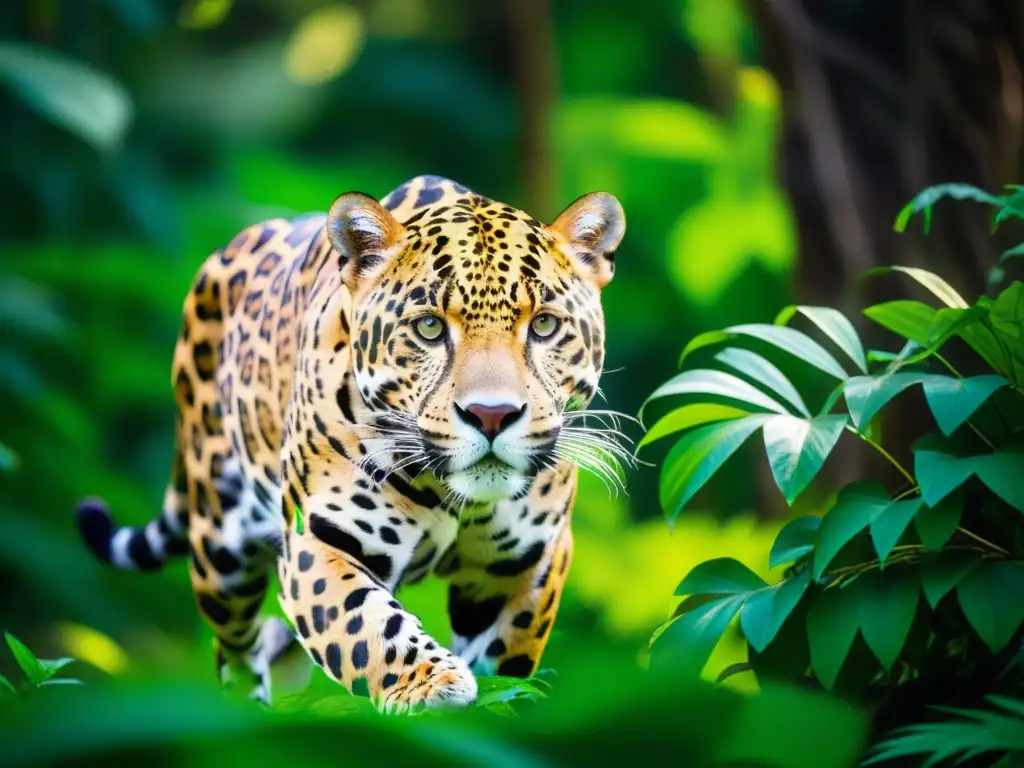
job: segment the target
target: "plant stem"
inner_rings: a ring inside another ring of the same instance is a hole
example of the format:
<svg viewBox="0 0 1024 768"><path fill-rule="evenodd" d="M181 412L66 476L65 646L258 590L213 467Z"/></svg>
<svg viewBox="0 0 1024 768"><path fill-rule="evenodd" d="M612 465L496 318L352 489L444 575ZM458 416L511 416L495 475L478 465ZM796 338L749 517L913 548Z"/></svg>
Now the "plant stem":
<svg viewBox="0 0 1024 768"><path fill-rule="evenodd" d="M995 451L996 449L995 445L975 426L969 421L965 422L970 429L991 449Z"/></svg>
<svg viewBox="0 0 1024 768"><path fill-rule="evenodd" d="M989 541L967 529L960 526L958 526L956 530L961 533L976 541L1005 556L1010 555L1009 551L992 542Z"/></svg>
<svg viewBox="0 0 1024 768"><path fill-rule="evenodd" d="M901 500L915 493L918 493L920 490L919 486L915 485L914 486L898 494L893 500L897 501Z"/></svg>
<svg viewBox="0 0 1024 768"><path fill-rule="evenodd" d="M934 355L939 361L949 369L951 373L957 377L962 379L963 377L956 368L943 357L936 352Z"/></svg>
<svg viewBox="0 0 1024 768"><path fill-rule="evenodd" d="M845 428L859 437L870 445L892 464L907 480L912 485L916 486L917 484L913 475L909 472L887 451L878 443L849 425Z"/></svg>

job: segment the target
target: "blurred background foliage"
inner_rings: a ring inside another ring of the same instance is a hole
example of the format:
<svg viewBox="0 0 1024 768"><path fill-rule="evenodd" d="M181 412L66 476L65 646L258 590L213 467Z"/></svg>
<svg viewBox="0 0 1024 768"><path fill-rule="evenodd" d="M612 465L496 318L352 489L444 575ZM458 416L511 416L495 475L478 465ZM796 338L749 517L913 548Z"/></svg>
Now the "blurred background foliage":
<svg viewBox="0 0 1024 768"><path fill-rule="evenodd" d="M326 209L338 194L355 188L379 198L410 176L437 172L550 221L575 197L598 188L615 193L630 221L615 280L605 294L609 365L602 387L610 407L629 413L675 371L679 350L696 333L741 322L766 321L793 302L845 304L853 291L852 274L873 263L922 262L970 289L992 260L995 245L957 250L985 220L966 212L932 237L943 245L929 261L915 237L890 238L892 216L916 189L950 177L983 185L1016 178L1020 160L1011 142L972 156L943 131L949 97L919 79L921 63L904 54L916 23L879 0L805 9L801 2L722 0L494 0L17 0L0 5L0 450L0 621L42 655L74 655L87 663L75 673L86 681L140 667L156 675L213 681L208 635L193 607L183 567L138 577L103 570L77 541L70 510L81 495L102 494L125 524L149 520L159 507L171 452L170 356L186 287L203 258L254 220ZM666 597L692 565L718 556L734 557L771 581L765 556L787 512L758 492L769 475L763 456L745 450L670 531L659 514L656 466L639 468L628 479L629 496L610 499L600 483L584 480L575 516L577 558L544 666L558 669L582 653L644 667L651 630L672 613ZM1004 24L1000 2L945 3L918 41L941 63L948 30L966 30L969 44L957 71L1017 60L1020 24ZM1011 69L1003 68L979 86L964 75L946 90L1004 106L949 119L971 140L1004 134L1014 114ZM443 639L444 586L427 583L402 596ZM745 653L731 634L708 663L709 678ZM875 109L894 90L906 93L914 108ZM877 162L902 148L916 163ZM838 473L864 457L837 455ZM813 511L822 500L811 490L801 511ZM737 675L728 684L749 691L750 675Z"/></svg>

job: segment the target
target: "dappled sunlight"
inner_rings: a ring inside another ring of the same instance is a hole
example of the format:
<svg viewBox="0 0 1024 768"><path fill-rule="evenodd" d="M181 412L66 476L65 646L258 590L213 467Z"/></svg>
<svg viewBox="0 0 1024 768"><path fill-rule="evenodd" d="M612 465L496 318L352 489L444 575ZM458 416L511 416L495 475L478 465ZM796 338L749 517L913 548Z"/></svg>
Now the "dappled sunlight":
<svg viewBox="0 0 1024 768"><path fill-rule="evenodd" d="M339 77L354 62L364 44L365 26L361 13L353 6L340 3L335 3L319 8L303 18L291 35L284 52L284 67L288 76L296 82L305 85L318 85Z"/></svg>

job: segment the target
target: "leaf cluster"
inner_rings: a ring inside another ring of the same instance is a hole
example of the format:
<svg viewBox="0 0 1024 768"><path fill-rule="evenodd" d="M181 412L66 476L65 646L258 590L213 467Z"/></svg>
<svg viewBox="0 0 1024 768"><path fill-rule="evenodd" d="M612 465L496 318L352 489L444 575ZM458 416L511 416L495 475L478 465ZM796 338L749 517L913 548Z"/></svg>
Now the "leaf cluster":
<svg viewBox="0 0 1024 768"><path fill-rule="evenodd" d="M778 583L768 583L737 561L725 558L700 563L680 582L675 595L682 598L670 620L652 638L652 663L699 674L724 632L736 624L749 646L750 662L724 671L723 677L750 669L761 679L809 680L824 688L860 698L955 671L966 679L994 668L1004 690L1024 693L1019 657L1024 626L1024 450L1024 284L1016 282L971 304L937 275L914 267L889 267L868 274L897 273L912 278L937 300L936 305L906 299L869 306L863 315L903 339L898 351L866 350L850 319L832 308L796 306L783 310L772 324L744 324L700 335L685 345L681 365L703 348L717 347L709 367L687 368L657 389L644 405L669 397L687 399L653 423L640 447L669 436L677 439L662 467L659 498L670 525L749 437L760 431L774 482L790 506L806 491L842 438L864 441L897 471L898 483L889 487L874 479L860 479L837 490L823 513L796 517L781 530L768 557L771 567L786 567ZM900 419L894 400L919 387L935 427L912 444L913 465L903 466L879 439L881 417ZM1024 192L1015 187L1004 198L947 184L922 193L900 214L899 230L915 212L926 213L942 197L972 198L996 206L995 226L1008 218L1024 218ZM926 742L944 756L977 754L985 749L931 741L932 725L897 733L877 759L909 754ZM817 404L774 363L779 355L831 382L831 393ZM971 350L986 373L964 377L945 357L945 348L955 340ZM1003 728L1020 702L970 720L971 727ZM809 326L806 332L790 325L797 317Z"/></svg>

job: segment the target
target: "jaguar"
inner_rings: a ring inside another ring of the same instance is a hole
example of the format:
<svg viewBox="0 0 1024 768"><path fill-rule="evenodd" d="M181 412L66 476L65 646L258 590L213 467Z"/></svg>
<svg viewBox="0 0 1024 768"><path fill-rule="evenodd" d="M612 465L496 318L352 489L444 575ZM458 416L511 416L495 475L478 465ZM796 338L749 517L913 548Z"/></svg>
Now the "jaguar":
<svg viewBox="0 0 1024 768"><path fill-rule="evenodd" d="M473 703L481 671L528 678L535 670L552 631L573 554L571 517L580 467L608 477L612 457L624 452L613 426L593 427L591 409L604 363L604 318L599 296L615 272L614 256L625 231L625 214L614 195L595 191L572 202L550 225L445 178L420 175L379 200L355 191L336 198L327 213L269 220L247 228L202 263L187 294L171 367L175 409L173 460L160 514L144 526L118 526L102 499L86 498L77 507L77 526L87 546L103 561L120 569L155 570L176 556L186 557L196 605L214 632L220 680L262 703L270 702L270 666L297 643L328 676L387 712ZM396 598L397 589L431 575L447 580L452 642L444 648ZM286 621L259 615L274 576Z"/></svg>

